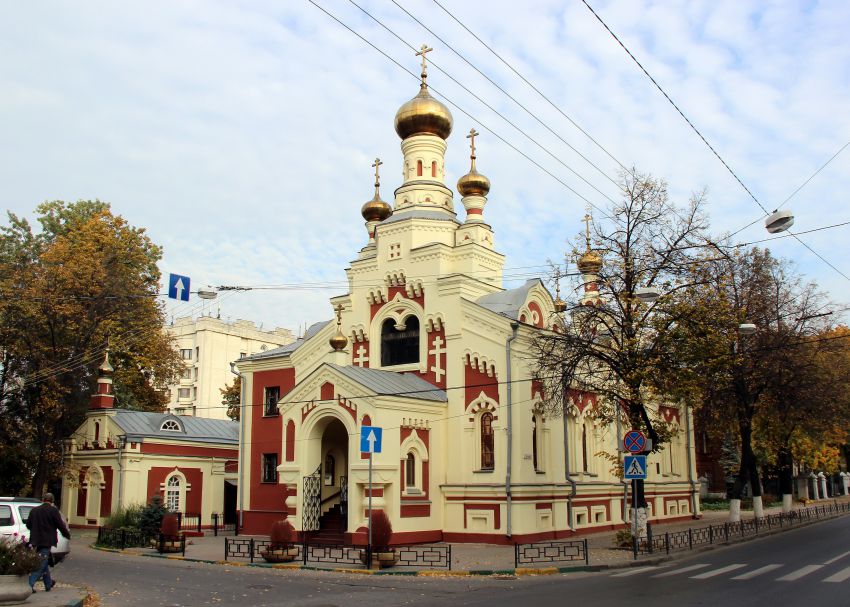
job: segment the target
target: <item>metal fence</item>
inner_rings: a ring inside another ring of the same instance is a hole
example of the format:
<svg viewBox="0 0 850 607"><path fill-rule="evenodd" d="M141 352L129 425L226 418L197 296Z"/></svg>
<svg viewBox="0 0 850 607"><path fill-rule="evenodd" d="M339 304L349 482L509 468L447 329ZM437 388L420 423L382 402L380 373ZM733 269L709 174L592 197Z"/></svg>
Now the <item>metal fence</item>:
<svg viewBox="0 0 850 607"><path fill-rule="evenodd" d="M653 533L651 525L647 525L647 537L639 539L633 538L632 547L635 558L640 554L669 553L676 550L691 549L697 546L728 542L732 539L758 535L766 531L798 525L802 522L826 518L850 512L850 503L835 503L800 509L787 513L770 514L761 518L742 519L738 522L691 528L682 531L666 532L662 535Z"/></svg>
<svg viewBox="0 0 850 607"><path fill-rule="evenodd" d="M231 535L238 535L238 517L234 523L226 523L224 515L219 513L212 513L211 518L213 532L214 536L233 534Z"/></svg>
<svg viewBox="0 0 850 607"><path fill-rule="evenodd" d="M313 563L343 566L360 566L369 567L373 559L377 561L379 553L374 553L366 546L315 544L304 542L290 544L290 548L297 548L297 555L293 555L293 561L305 565ZM394 565L404 567L438 569L451 569L451 545L414 545L412 546L394 546L387 551L379 554L393 553ZM263 553L269 549L271 543L268 539L246 538L226 538L224 560L235 558L247 559L251 562L263 559Z"/></svg>
<svg viewBox="0 0 850 607"><path fill-rule="evenodd" d="M515 567L531 564L553 564L568 562L582 561L589 566L589 553L586 539L583 540L561 541L549 541L515 545Z"/></svg>
<svg viewBox="0 0 850 607"><path fill-rule="evenodd" d="M98 534L96 544L99 546L123 549L133 547L149 547L151 540L154 536L139 530L133 529L119 529L103 527L98 527Z"/></svg>
<svg viewBox="0 0 850 607"><path fill-rule="evenodd" d="M178 529L182 531L196 531L197 533L201 533L201 515L194 513L185 513L177 512L178 525Z"/></svg>

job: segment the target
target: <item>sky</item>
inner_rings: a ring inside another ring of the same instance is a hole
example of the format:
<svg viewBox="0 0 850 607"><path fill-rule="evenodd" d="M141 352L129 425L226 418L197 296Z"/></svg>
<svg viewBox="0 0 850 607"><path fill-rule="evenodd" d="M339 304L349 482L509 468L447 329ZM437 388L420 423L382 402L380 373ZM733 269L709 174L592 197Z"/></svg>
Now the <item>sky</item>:
<svg viewBox="0 0 850 607"><path fill-rule="evenodd" d="M506 288L547 272L547 260L561 260L590 203L602 209L617 196L619 164L666 179L672 200L682 204L704 188L713 232L733 233L764 215L760 208L580 0L478 1L422 0L350 0L83 2L33 0L0 4L0 208L29 217L43 200L101 199L163 247L162 271L190 276L193 290L209 285L264 287L221 293L213 303L167 304L169 315L211 313L299 331L304 324L332 317L329 298L346 292L344 270L368 240L359 207L373 196L373 159L382 159L382 197L389 202L401 181L402 154L392 123L398 107L418 92L419 61L410 47L431 46L429 80L433 94L449 104L455 123L446 158L449 188L469 169L468 130L477 129L478 168L492 183L484 216L495 231L497 249L506 255ZM850 221L850 146L785 203L787 198L850 140L850 3L842 1L587 1L689 118L766 209L792 209L797 232ZM773 252L791 260L837 304L850 304L850 281L790 237L768 243ZM799 237L843 273L850 276L850 225ZM734 242L752 242L769 237L760 221L734 235ZM549 99L544 101L511 67ZM333 14L362 39L315 6ZM508 92L529 114L491 83Z"/></svg>

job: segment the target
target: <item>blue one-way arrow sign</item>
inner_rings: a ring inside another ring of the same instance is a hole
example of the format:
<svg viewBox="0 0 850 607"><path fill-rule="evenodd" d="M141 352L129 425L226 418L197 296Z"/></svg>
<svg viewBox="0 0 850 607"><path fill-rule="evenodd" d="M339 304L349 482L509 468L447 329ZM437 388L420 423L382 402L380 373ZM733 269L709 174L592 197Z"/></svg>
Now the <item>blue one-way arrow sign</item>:
<svg viewBox="0 0 850 607"><path fill-rule="evenodd" d="M627 480L646 479L647 474L646 459L646 455L631 455L624 457L624 478Z"/></svg>
<svg viewBox="0 0 850 607"><path fill-rule="evenodd" d="M190 284L190 277L174 274L169 274L169 280L168 297L174 299L189 302Z"/></svg>
<svg viewBox="0 0 850 607"><path fill-rule="evenodd" d="M361 428L360 447L360 451L364 453L380 453L381 449L382 427L362 426Z"/></svg>

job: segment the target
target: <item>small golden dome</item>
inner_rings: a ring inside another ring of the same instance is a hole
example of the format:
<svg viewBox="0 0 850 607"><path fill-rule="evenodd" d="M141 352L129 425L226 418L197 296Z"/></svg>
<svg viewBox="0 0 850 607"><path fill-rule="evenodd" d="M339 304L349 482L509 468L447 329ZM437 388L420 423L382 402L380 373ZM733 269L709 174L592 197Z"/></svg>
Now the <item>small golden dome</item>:
<svg viewBox="0 0 850 607"><path fill-rule="evenodd" d="M577 263L577 267L582 274L597 274L601 269L603 264L601 256L593 251L588 250L580 256Z"/></svg>
<svg viewBox="0 0 850 607"><path fill-rule="evenodd" d="M435 134L445 140L451 133L453 125L453 119L448 107L430 95L427 86L423 81L418 95L401 106L395 115L395 129L398 135L403 139L419 134Z"/></svg>
<svg viewBox="0 0 850 607"><path fill-rule="evenodd" d="M372 200L366 202L361 209L361 213L363 217L367 222L374 221L382 221L386 219L392 214L392 210L391 206L380 198L377 193Z"/></svg>
<svg viewBox="0 0 850 607"><path fill-rule="evenodd" d="M338 328L337 332L334 336L330 338L329 343L334 351L342 351L347 346L348 342L346 336L342 333L340 329Z"/></svg>
<svg viewBox="0 0 850 607"><path fill-rule="evenodd" d="M554 301L554 309L556 313L562 313L566 310L567 306L565 302L558 296Z"/></svg>
<svg viewBox="0 0 850 607"><path fill-rule="evenodd" d="M114 373L114 369L109 360L109 349L107 349L105 355L104 360L98 369L100 377L110 378Z"/></svg>
<svg viewBox="0 0 850 607"><path fill-rule="evenodd" d="M458 192L463 196L468 196L472 195L481 196L486 196L490 189L490 182L488 178L482 174L478 173L474 167L469 172L460 178L457 183Z"/></svg>

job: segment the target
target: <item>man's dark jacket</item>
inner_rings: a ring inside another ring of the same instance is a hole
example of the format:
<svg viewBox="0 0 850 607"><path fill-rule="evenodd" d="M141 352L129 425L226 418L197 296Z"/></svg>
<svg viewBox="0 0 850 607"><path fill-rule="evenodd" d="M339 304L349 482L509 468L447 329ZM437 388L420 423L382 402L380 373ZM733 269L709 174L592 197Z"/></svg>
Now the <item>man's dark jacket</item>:
<svg viewBox="0 0 850 607"><path fill-rule="evenodd" d="M63 536L70 539L70 532L59 511L55 506L47 502L45 502L32 510L28 519L26 525L30 531L30 544L35 547L51 547L57 545L57 529L61 532Z"/></svg>

